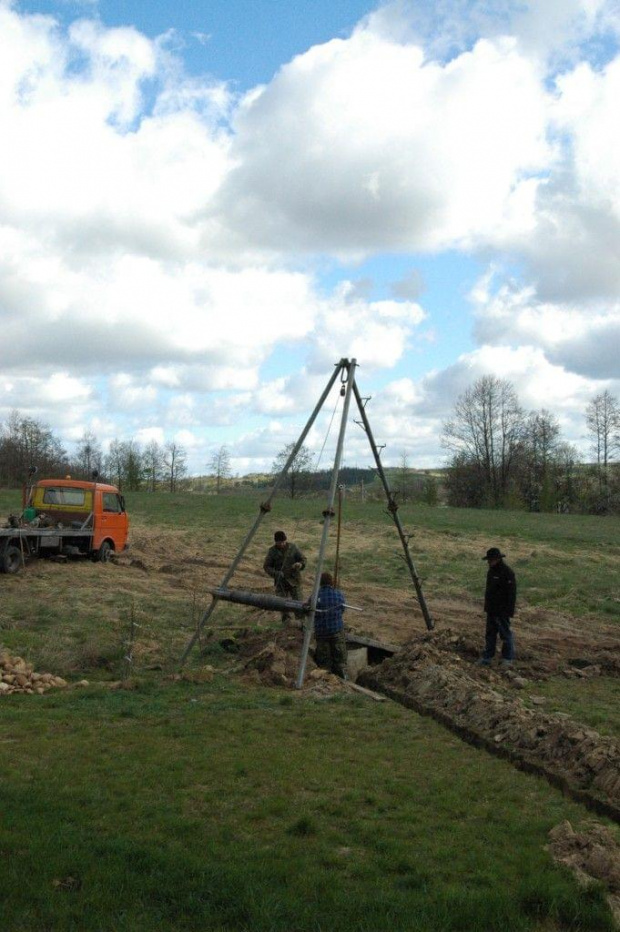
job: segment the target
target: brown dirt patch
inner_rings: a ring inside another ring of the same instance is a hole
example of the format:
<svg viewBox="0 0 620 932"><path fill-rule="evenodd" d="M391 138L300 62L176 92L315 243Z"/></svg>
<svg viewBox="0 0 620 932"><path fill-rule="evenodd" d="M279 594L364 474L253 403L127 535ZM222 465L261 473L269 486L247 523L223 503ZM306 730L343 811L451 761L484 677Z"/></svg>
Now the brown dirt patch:
<svg viewBox="0 0 620 932"><path fill-rule="evenodd" d="M581 885L585 886L597 881L603 883L609 891L607 898L616 922L620 926L620 848L610 830L599 823L594 822L586 824L577 832L568 820L553 828L549 834L550 842L548 848L555 861L568 867Z"/></svg>
<svg viewBox="0 0 620 932"><path fill-rule="evenodd" d="M620 635L618 627L595 615L582 619L522 603L513 624L519 660L527 668L529 676L541 679L561 673L574 676L604 674L620 677ZM126 571L127 585L162 589L162 593L195 594L200 610L209 604L208 589L219 586L236 552L229 539L218 530L208 541L198 540L195 533L173 528L149 528L138 525L132 530L130 551L117 557L115 562ZM346 620L350 631L392 644L402 645L426 631L423 617L411 586L404 582L402 588L365 584L352 580L346 586L347 601L365 608L363 614L350 612ZM479 599L475 600L464 592L453 591L440 597L426 593L437 630L450 629L461 638L461 655L472 660L480 654L484 640L484 620ZM254 540L237 570L230 586L262 593L272 593L271 581L261 572L266 542ZM235 624L273 623L275 615L242 607L233 613ZM311 522L302 522L295 528L295 538L310 557L313 551L311 541L316 541L316 526ZM347 554L368 546L352 528L346 539ZM394 530L388 527L377 532L378 545L394 550ZM460 552L464 546L464 540L443 534L438 536L443 551L451 547ZM432 535L424 540L425 551L433 550ZM213 626L220 626L220 608L213 615ZM310 567L306 574L307 586L311 578ZM524 545L523 554L528 555L531 549Z"/></svg>

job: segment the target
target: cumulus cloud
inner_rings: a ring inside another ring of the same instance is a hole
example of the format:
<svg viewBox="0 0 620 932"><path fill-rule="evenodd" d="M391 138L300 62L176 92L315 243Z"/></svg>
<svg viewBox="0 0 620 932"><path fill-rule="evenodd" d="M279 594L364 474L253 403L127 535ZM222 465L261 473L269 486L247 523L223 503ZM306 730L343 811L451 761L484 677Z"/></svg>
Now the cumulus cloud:
<svg viewBox="0 0 620 932"><path fill-rule="evenodd" d="M480 283L473 296L477 306L476 335L480 343L492 346L511 345L528 345L542 350L550 362L578 375L600 380L608 379L620 381L620 360L618 354L620 343L620 303L608 304L597 303L564 305L543 302L538 297L533 287L523 288L502 284L495 293L489 288L490 280Z"/></svg>
<svg viewBox="0 0 620 932"><path fill-rule="evenodd" d="M174 410L186 421L205 408L193 394L256 389L261 366L277 345L307 341L314 359L348 353L354 335L360 341L360 323L374 342L371 365L388 365L403 352L407 333L422 317L408 306L372 304L361 289L354 302L342 287L327 297L318 293L312 274L261 261L249 263L213 240L213 197L233 165L232 136L224 121L233 101L224 84L189 81L167 51L164 40L151 41L132 28L108 29L95 20L78 20L65 33L51 17L21 15L4 1L0 5L0 124L11 145L0 148L0 316L3 332L0 355L1 371L21 377L25 370L48 375L56 386L68 371L77 379L97 379L111 410L136 417L161 404L161 419L175 420ZM45 411L68 399L54 391L41 394L39 410ZM86 397L73 380L73 401L84 402ZM357 315L358 327L346 322Z"/></svg>
<svg viewBox="0 0 620 932"><path fill-rule="evenodd" d="M498 226L513 192L523 178L550 165L551 153L545 137L545 95L539 68L519 52L515 41L505 37L492 41L482 39L471 49L445 64L426 60L422 47L393 41L367 27L358 29L349 40L335 40L307 51L282 69L271 84L242 101L235 117L231 157L235 162L216 200L234 235L268 246L355 253L390 248L430 250L465 242Z"/></svg>
<svg viewBox="0 0 620 932"><path fill-rule="evenodd" d="M204 430L266 417L278 419L264 433L242 429L238 457L271 457L314 401L334 363L342 356L358 358L369 380L407 359L412 334L432 318L414 258L461 250L493 267L473 295L475 351L418 381L398 379L376 395L375 403L388 437L415 436L429 451L445 408L483 368L515 378L527 398L549 394L562 410L575 409L595 384L620 378L615 347L620 331L620 135L616 113L620 89L617 6L606 0L480 3L452 0L423 5L403 0L382 4L349 35L312 48L284 65L271 82L237 98L225 80L189 78L166 35L152 41L133 27L110 29L87 12L65 29L51 17L22 14L14 3L0 0L0 133L12 144L0 146L0 420L14 406L52 421L67 438L94 424L108 440L115 428L142 441L183 436L199 458ZM344 270L341 281L325 286L319 272L334 259L349 264L392 251L412 256L411 271L386 286L386 298L372 275Z"/></svg>
<svg viewBox="0 0 620 932"><path fill-rule="evenodd" d="M365 25L384 37L398 41L417 42L423 45L432 57L448 60L474 45L480 36L491 38L506 35L513 35L526 52L544 60L559 55L563 61L575 54L581 44L615 35L620 31L620 15L616 5L605 0L547 0L543 3L533 0L440 0L430 4L421 4L413 0L388 0L365 18Z"/></svg>
<svg viewBox="0 0 620 932"><path fill-rule="evenodd" d="M566 439L579 445L584 437L584 411L593 394L590 380L550 361L542 350L536 347L522 346L518 347L485 345L471 353L465 354L444 370L430 373L421 380L421 397L414 409L423 416L434 417L439 437L441 425L453 408L455 399L482 376L493 375L511 382L524 409L529 410L549 409L557 416Z"/></svg>

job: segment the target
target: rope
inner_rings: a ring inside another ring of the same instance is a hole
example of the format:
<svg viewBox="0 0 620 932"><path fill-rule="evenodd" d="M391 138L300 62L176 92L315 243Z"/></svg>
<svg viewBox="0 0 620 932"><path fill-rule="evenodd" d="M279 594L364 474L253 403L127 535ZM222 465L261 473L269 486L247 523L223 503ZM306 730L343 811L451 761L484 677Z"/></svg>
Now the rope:
<svg viewBox="0 0 620 932"><path fill-rule="evenodd" d="M340 393L337 397L336 402L327 431L315 468L315 472L318 472L322 456L326 445L330 435L333 423L340 400Z"/></svg>

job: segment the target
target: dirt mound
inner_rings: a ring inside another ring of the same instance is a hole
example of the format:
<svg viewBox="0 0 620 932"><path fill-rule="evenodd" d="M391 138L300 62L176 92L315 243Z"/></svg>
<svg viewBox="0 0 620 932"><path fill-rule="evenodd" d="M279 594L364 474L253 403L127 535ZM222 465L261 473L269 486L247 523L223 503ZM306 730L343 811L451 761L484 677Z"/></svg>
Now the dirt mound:
<svg viewBox="0 0 620 932"><path fill-rule="evenodd" d="M593 822L586 825L577 833L569 822L565 821L552 829L549 835L550 840L549 851L557 862L565 865L571 870L582 885L587 885L595 881L602 882L609 890L608 898L616 923L620 925L620 848L611 831L599 823Z"/></svg>
<svg viewBox="0 0 620 932"><path fill-rule="evenodd" d="M529 708L516 692L527 686L528 681L511 672L502 678L463 661L459 652L460 638L452 632L443 631L439 634L424 635L414 639L397 654L380 665L361 672L358 683L383 693L424 714L430 714L470 741L500 754L526 769L543 774L552 781L620 821L620 742L581 725L562 714L545 713L538 708Z"/></svg>
<svg viewBox="0 0 620 932"><path fill-rule="evenodd" d="M233 639L229 637L220 642L223 647L237 657L237 661L227 672L241 676L249 682L262 686L294 689L298 675L303 643L303 632L295 621L288 626L276 631L257 632L251 629L241 629ZM312 648L307 659L303 690L296 692L297 696L327 697L348 687L339 678L315 665Z"/></svg>
<svg viewBox="0 0 620 932"><path fill-rule="evenodd" d="M34 671L32 665L26 662L23 658L3 652L0 656L0 696L18 693L35 694L42 694L52 688L64 688L68 685L65 680L50 673L39 673Z"/></svg>
<svg viewBox="0 0 620 932"><path fill-rule="evenodd" d="M247 660L243 666L244 672L252 674L251 679L259 681L261 685L290 687L294 685L299 665L299 652L294 652L279 645L275 640L265 646Z"/></svg>

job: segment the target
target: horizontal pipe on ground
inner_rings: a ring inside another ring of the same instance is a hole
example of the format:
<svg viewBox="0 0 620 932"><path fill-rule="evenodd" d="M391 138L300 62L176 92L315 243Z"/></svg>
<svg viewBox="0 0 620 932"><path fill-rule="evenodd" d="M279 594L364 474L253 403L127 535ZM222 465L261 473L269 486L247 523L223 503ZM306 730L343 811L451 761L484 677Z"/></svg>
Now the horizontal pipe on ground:
<svg viewBox="0 0 620 932"><path fill-rule="evenodd" d="M265 610L280 611L291 611L306 614L310 612L310 608L308 604L296 600L288 599L273 595L257 593L249 591L219 588L209 590L214 599L261 608Z"/></svg>

